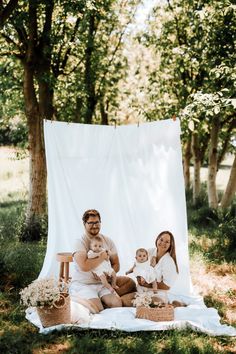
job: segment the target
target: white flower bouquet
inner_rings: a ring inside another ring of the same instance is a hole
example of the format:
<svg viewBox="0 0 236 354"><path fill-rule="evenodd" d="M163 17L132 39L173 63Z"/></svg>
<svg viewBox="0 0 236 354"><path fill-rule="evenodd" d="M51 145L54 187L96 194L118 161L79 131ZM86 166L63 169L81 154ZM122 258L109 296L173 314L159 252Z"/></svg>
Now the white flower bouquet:
<svg viewBox="0 0 236 354"><path fill-rule="evenodd" d="M64 282L60 282L53 278L46 278L42 279L38 279L34 281L25 288L20 291L21 300L21 304L28 307L37 307L41 308L47 306L52 307L58 302L59 302L63 294L68 294L68 284Z"/></svg>
<svg viewBox="0 0 236 354"><path fill-rule="evenodd" d="M48 327L53 326L59 324L63 324L70 323L71 319L70 298L68 292L68 284L65 282L59 281L53 278L46 278L42 279L38 279L34 281L25 288L20 291L21 300L21 304L30 307L37 307L37 312L43 326Z"/></svg>

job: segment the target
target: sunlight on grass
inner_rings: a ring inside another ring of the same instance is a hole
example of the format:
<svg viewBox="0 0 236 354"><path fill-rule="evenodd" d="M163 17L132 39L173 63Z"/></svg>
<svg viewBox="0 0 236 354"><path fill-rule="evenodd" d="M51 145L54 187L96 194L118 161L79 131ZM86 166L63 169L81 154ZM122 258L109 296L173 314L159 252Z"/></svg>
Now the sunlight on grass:
<svg viewBox="0 0 236 354"><path fill-rule="evenodd" d="M16 159L15 148L1 147L0 150L0 164L1 168L0 171L1 189L0 202L11 199L13 196L17 195L19 199L27 199L28 183L28 176L29 168L28 163L28 158L20 159L21 160Z"/></svg>

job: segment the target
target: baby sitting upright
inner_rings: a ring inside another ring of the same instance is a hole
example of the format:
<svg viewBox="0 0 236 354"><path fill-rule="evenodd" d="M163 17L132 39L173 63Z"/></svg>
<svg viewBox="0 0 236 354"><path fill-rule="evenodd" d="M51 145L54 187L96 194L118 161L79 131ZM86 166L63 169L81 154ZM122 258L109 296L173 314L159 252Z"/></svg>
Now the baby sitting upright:
<svg viewBox="0 0 236 354"><path fill-rule="evenodd" d="M146 283L151 284L152 284L152 289L153 291L157 291L157 285L156 276L154 268L150 265L150 261L148 259L148 252L147 250L143 248L139 248L136 252L136 261L131 269L129 270L125 273L126 275L132 273L137 277L141 277Z"/></svg>
<svg viewBox="0 0 236 354"><path fill-rule="evenodd" d="M104 260L101 264L92 270L92 272L98 276L104 286L110 290L113 294L116 291L114 290L119 288L116 284L116 274L113 268L112 268L110 260ZM96 236L91 239L90 245L90 249L87 254L88 258L94 258L98 257L100 253L104 251L103 247L103 242L100 236ZM107 281L107 276L110 277L111 284ZM107 252L109 256L109 252L107 251Z"/></svg>

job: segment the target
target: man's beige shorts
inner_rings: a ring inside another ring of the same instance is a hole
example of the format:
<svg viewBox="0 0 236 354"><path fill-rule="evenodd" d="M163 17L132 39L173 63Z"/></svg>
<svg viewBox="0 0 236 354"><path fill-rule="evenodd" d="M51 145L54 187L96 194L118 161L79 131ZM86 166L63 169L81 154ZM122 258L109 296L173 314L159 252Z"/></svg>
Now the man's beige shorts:
<svg viewBox="0 0 236 354"><path fill-rule="evenodd" d="M76 297L77 296L87 300L90 299L101 298L105 295L110 295L112 294L110 290L105 287L101 284L84 284L80 283L77 281L73 281L70 286L70 288L69 292L72 297Z"/></svg>

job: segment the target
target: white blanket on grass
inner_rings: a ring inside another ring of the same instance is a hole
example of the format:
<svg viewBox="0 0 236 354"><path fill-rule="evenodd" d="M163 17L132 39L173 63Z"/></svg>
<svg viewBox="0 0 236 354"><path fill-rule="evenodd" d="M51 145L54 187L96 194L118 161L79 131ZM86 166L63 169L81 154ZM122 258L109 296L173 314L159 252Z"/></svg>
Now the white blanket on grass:
<svg viewBox="0 0 236 354"><path fill-rule="evenodd" d="M170 230L175 237L179 276L171 292L171 297L181 300L185 298L189 306L175 310L175 321L168 323L155 323L145 320L134 319L134 309L127 308L117 309L108 309L92 317L87 323L79 326L90 328L122 329L128 331L182 328L187 324L204 332L214 334L236 335L235 328L220 325L216 310L206 308L201 298L194 296L191 284L189 264L186 208L180 137L180 121L166 120L138 125L116 126L118 127L44 121L48 179L48 204L49 226L47 250L40 277L58 276L59 265L55 257L56 253L74 251L73 247L75 240L83 235L83 226L81 218L85 210L94 208L100 211L102 219L102 233L114 240L118 250L121 266L119 274L123 274L133 265L136 249L140 247L150 248L154 246L155 239L158 233L164 230ZM35 312L31 311L26 315L29 320L40 326ZM76 308L77 304L73 304L73 314L76 318ZM73 276L73 263L70 270Z"/></svg>

